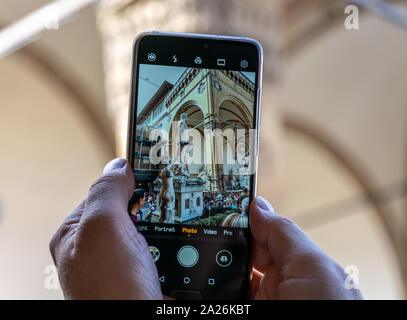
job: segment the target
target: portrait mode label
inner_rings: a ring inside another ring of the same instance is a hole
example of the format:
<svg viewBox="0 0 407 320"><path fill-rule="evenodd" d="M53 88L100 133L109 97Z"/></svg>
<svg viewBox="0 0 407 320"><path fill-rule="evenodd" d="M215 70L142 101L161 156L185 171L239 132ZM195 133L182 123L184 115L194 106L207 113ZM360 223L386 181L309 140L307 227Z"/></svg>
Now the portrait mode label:
<svg viewBox="0 0 407 320"><path fill-rule="evenodd" d="M158 232L162 232L175 233L176 231L175 227L158 226L155 226L154 229L154 231Z"/></svg>

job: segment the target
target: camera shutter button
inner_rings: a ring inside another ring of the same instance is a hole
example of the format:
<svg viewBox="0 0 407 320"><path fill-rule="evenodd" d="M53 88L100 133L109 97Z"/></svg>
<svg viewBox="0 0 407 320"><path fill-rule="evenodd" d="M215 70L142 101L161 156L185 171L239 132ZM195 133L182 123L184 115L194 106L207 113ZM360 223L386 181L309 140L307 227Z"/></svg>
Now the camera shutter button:
<svg viewBox="0 0 407 320"><path fill-rule="evenodd" d="M196 248L192 246L188 245L186 245L179 249L178 253L177 254L177 259L180 264L184 267L192 267L198 262L199 258L199 254Z"/></svg>

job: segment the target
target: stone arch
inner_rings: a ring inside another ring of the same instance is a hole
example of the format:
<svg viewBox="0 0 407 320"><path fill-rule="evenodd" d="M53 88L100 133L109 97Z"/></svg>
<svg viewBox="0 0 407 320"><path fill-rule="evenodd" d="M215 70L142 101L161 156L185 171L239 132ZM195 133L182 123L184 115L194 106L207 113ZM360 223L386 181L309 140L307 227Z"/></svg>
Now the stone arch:
<svg viewBox="0 0 407 320"><path fill-rule="evenodd" d="M190 128L194 127L200 123L197 121L203 122L203 120L207 116L207 112L205 112L205 111L197 101L193 100L189 100L181 105L170 117L170 124L174 121L178 121L180 120L180 116L183 112L184 113L188 114L188 120L189 118L188 127Z"/></svg>
<svg viewBox="0 0 407 320"><path fill-rule="evenodd" d="M227 160L227 162L217 168L218 174L222 181L230 182L233 176L238 175L240 165L237 162L237 151L241 152L243 147L245 154L249 149L248 139L249 133L249 129L253 129L253 117L254 101L249 105L237 97L236 96L226 95L221 99L219 104L216 106L215 111L217 122L217 127L223 130L234 129L234 139L231 141L227 139L226 135L224 136L222 149L223 151L223 160ZM245 131L244 141L239 140L237 133L237 129L244 129ZM230 163L228 152L232 152L235 163Z"/></svg>
<svg viewBox="0 0 407 320"><path fill-rule="evenodd" d="M201 144L200 148L201 152L201 163L197 164L193 164L189 165L189 171L192 176L194 176L198 174L204 161L204 120L207 114L206 114L201 106L195 100L191 100L184 103L171 117L169 133L169 140L172 140L173 129L172 125L171 125L173 121L179 121L181 114L186 113L188 116L187 125L189 129L195 128L199 131L200 135Z"/></svg>
<svg viewBox="0 0 407 320"><path fill-rule="evenodd" d="M253 129L253 111L254 105L248 106L238 98L233 96L225 96L220 102L216 109L215 113L216 113L218 119L221 119L227 122L234 123L242 125L245 129ZM225 116L221 117L221 113L225 113Z"/></svg>

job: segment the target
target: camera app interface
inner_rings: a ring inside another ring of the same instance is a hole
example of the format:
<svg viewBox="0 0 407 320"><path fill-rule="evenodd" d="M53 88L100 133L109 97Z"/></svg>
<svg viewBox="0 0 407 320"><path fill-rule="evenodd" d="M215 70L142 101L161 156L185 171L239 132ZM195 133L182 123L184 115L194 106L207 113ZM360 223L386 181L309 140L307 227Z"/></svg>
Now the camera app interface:
<svg viewBox="0 0 407 320"><path fill-rule="evenodd" d="M147 52L145 62L138 64L136 104L134 130L133 163L136 186L133 197L129 204L129 215L139 231L145 236L158 269L160 282L164 293L179 298L238 298L247 283L248 260L249 208L253 181L256 134L255 127L256 71L246 71L248 62L242 59L239 70L227 70L227 59L220 57L213 62L215 68L202 67L203 57L197 56L186 67L182 63L182 55L169 55L166 65L156 59L159 53Z"/></svg>

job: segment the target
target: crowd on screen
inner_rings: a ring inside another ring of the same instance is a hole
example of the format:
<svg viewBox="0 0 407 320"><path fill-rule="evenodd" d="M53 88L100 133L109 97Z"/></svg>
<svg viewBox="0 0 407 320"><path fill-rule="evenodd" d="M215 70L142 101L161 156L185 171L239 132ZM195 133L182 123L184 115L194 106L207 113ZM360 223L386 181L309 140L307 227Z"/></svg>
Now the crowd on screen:
<svg viewBox="0 0 407 320"><path fill-rule="evenodd" d="M210 210L216 208L222 208L234 210L238 210L242 213L242 200L249 196L247 188L244 188L243 193L239 192L211 193L206 194L204 198L204 209Z"/></svg>
<svg viewBox="0 0 407 320"><path fill-rule="evenodd" d="M248 189L244 188L243 192L212 192L204 193L204 197L203 206L204 210L223 209L227 210L227 209L235 211L245 215L245 211L242 205L243 199L249 196ZM141 189L137 189L134 193L143 193L144 197L140 194L138 199L131 205L131 216L133 221L144 221L151 222L152 215L157 209L158 192L145 192Z"/></svg>

